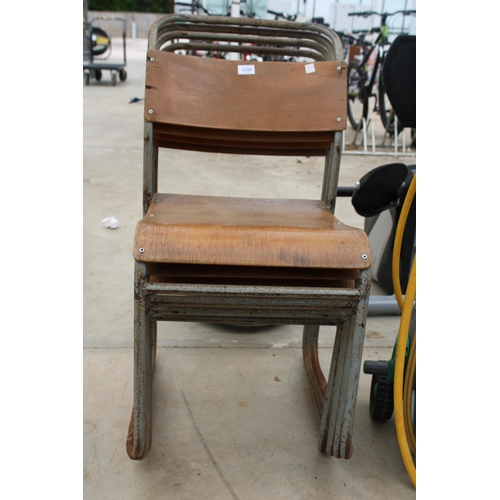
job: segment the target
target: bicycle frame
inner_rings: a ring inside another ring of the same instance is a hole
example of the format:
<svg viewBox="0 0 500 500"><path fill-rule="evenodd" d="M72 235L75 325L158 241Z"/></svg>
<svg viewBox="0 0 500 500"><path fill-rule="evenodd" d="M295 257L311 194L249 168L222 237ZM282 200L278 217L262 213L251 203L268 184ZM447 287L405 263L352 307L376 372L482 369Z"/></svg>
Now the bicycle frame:
<svg viewBox="0 0 500 500"><path fill-rule="evenodd" d="M368 84L364 88L366 92L365 94L367 99L373 95L372 91L375 84L378 71L382 66L385 59L386 46L390 45L388 41L389 37L389 28L387 24L387 20L389 17L400 13L404 15L409 15L417 11L397 11L393 13L386 13L382 14L375 12L368 12L350 13L349 16L354 16L359 15L365 17L369 15L380 15L381 17L380 27L371 29L369 33L379 33L370 50L366 52L360 65L365 70L368 61L373 53L374 50L377 49L377 57Z"/></svg>
<svg viewBox="0 0 500 500"><path fill-rule="evenodd" d="M377 55L370 78L367 85L365 85L366 97L367 99L373 95L373 90L379 70L382 66L385 58L387 36L386 31L382 28L388 28L385 26L381 26L379 35L378 35L370 50L366 51L364 57L360 63L360 67L367 71L367 64L374 51L377 50Z"/></svg>
<svg viewBox="0 0 500 500"><path fill-rule="evenodd" d="M395 116L392 110L390 103L386 98L385 87L382 75L382 70L390 44L389 39L389 27L387 23L388 18L396 14L409 15L417 11L401 11L381 14L374 11L349 13L348 16L358 16L367 17L373 15L381 16L380 26L364 31L365 35L361 35L358 40L363 49L362 62L353 61L348 64L348 118L353 128L359 132L362 122L368 118L370 103L370 98L375 97L373 112L379 114L385 129L392 136L398 129ZM366 34L377 34L373 42L368 42L364 39ZM376 49L376 57L370 73L368 63L374 55ZM378 89L375 93L374 89L376 83Z"/></svg>

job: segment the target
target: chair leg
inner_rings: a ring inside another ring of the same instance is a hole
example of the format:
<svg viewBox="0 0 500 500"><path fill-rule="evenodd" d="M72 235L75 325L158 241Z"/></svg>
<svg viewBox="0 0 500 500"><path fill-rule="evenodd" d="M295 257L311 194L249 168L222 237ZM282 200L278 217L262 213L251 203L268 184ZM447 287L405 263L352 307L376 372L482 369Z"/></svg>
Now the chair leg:
<svg viewBox="0 0 500 500"><path fill-rule="evenodd" d="M332 448L335 452L335 443L340 443L336 456L348 459L352 456L353 449L352 440L355 413L358 391L365 332L364 323L360 326L359 322L354 317L350 324L354 324L353 332L349 334L348 352L350 352L349 361L344 368L344 377L343 386L345 389L344 398L344 404L337 419L335 434L335 441L332 445Z"/></svg>
<svg viewBox="0 0 500 500"><path fill-rule="evenodd" d="M350 321L347 321L337 327L331 362L325 399L320 425L319 450L323 453L337 456L332 447L332 438L334 434L335 426L342 401L344 366L346 361L347 345L346 341L349 334Z"/></svg>
<svg viewBox="0 0 500 500"><path fill-rule="evenodd" d="M311 393L315 415L319 424L322 416L327 384L326 380L320 366L318 354L318 345L319 325L304 325L302 347L303 359L307 382Z"/></svg>
<svg viewBox="0 0 500 500"><path fill-rule="evenodd" d="M152 338L151 344L152 346L152 354L151 352L152 358L152 375L154 375L155 366L156 364L157 342L157 321L151 320Z"/></svg>
<svg viewBox="0 0 500 500"><path fill-rule="evenodd" d="M330 454L338 458L350 458L353 452L352 437L363 349L368 302L370 279L370 274L369 270L363 273L361 288L366 292L359 304L355 315L343 324L337 327L337 331L322 417L320 427L320 436L319 447L321 452Z"/></svg>
<svg viewBox="0 0 500 500"><path fill-rule="evenodd" d="M134 403L127 440L127 453L130 458L136 460L142 459L150 449L151 445L152 401L152 383L155 359L156 343L156 322L149 317L146 310L146 303L140 292L142 283L146 278L146 265L136 262L135 269L134 327Z"/></svg>
<svg viewBox="0 0 500 500"><path fill-rule="evenodd" d="M333 350L328 385L319 364L318 353L318 341L319 327L315 325L308 325L304 327L303 349L303 357L306 374L313 401L313 405L320 427L319 450L323 453L332 455L338 458L349 458L352 454L351 438L358 384L364 334L364 330L356 329L356 323L354 318L338 326ZM357 351L353 346L357 341ZM356 365L358 369L356 374Z"/></svg>

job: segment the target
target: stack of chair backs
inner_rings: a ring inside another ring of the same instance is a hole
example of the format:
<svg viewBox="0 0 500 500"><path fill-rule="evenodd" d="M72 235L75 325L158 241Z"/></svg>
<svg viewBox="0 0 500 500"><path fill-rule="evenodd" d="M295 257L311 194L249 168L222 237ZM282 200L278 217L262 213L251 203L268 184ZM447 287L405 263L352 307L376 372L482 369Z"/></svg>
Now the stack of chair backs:
<svg viewBox="0 0 500 500"><path fill-rule="evenodd" d="M226 18L218 18L216 32L211 18L204 16L187 19L177 16L162 24L151 36L156 38L155 49L148 49L145 101L145 120L154 124L154 136L160 147L245 154L282 155L325 155L333 140L333 133L346 128L346 64L341 60L341 54L333 54L332 41L333 33L313 24L301 31L286 27L298 23L255 22L246 18L240 26ZM303 58L304 63L285 65L281 62L233 61L204 57L194 57L186 61L178 52L195 50L218 51L228 50L248 54L257 54L274 59L293 56ZM199 127L201 114L204 127Z"/></svg>

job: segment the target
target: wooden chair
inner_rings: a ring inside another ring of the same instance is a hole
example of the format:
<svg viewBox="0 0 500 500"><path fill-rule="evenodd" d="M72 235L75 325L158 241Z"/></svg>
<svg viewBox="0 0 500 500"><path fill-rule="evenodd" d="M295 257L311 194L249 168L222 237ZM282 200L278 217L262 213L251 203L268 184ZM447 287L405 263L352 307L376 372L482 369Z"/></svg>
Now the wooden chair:
<svg viewBox="0 0 500 500"><path fill-rule="evenodd" d="M303 353L305 371L320 429L319 451L348 459L352 453L352 435L370 283L371 252L365 231L344 225L334 217L343 131L346 127L347 65L342 59L341 41L330 29L314 24L241 18L171 15L160 19L151 27L147 55L145 106L143 217L138 223L135 236L134 403L127 442L127 452L131 459L142 459L151 447L152 411L152 383L155 358L157 321L191 321L239 324L304 324ZM264 155L325 156L325 168L320 200L236 198L158 193L158 149L162 147L196 151ZM319 325L337 325L337 329L328 381L324 377L318 359ZM252 53L274 60L262 62L229 60L178 54L200 50L214 51L222 49L236 53ZM285 62L277 60L292 56L308 62Z"/></svg>

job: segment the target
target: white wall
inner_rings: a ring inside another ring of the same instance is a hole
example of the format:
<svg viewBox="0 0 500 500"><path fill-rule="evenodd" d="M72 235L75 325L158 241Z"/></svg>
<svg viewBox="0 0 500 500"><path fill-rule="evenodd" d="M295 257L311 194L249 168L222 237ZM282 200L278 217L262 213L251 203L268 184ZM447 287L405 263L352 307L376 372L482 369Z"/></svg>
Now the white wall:
<svg viewBox="0 0 500 500"><path fill-rule="evenodd" d="M268 0L268 9L273 11L287 14L291 15L296 13L296 4L294 7L291 0ZM272 16L268 15L269 18L273 18Z"/></svg>

